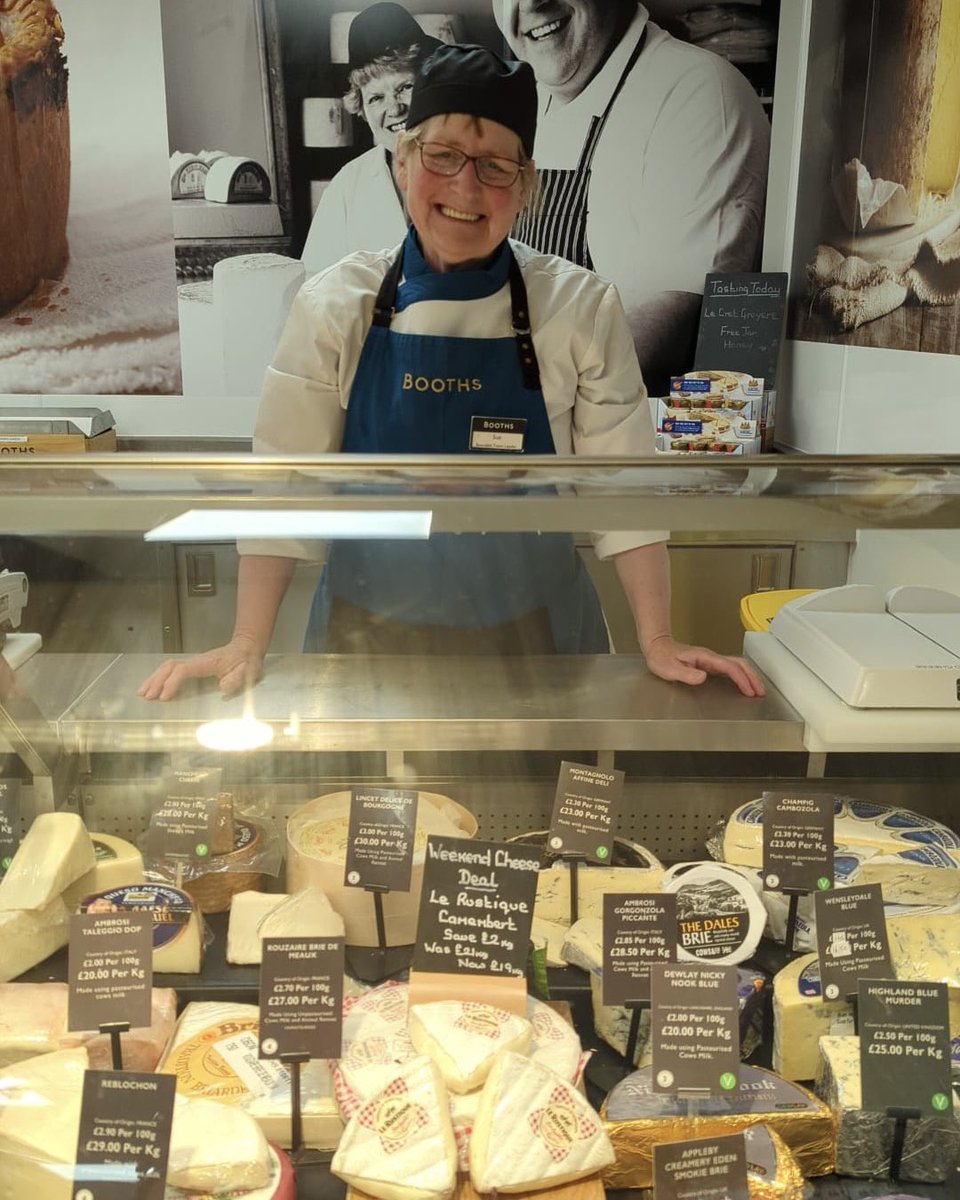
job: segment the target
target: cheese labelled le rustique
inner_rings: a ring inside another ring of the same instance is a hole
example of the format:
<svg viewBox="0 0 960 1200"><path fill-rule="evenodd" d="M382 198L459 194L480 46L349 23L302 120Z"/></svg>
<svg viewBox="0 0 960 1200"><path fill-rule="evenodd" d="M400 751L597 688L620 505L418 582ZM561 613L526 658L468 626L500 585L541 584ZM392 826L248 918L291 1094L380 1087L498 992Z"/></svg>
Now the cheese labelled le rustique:
<svg viewBox="0 0 960 1200"><path fill-rule="evenodd" d="M451 1200L456 1184L458 1159L445 1088L436 1065L423 1055L404 1065L394 1081L360 1108L347 1124L331 1165L331 1171L347 1183L380 1200Z"/></svg>
<svg viewBox="0 0 960 1200"><path fill-rule="evenodd" d="M0 911L25 910L35 911L46 907L71 884L95 867L96 861L95 851L82 820L78 815L66 812L40 813L34 820L14 856L10 866L0 884Z"/></svg>
<svg viewBox="0 0 960 1200"><path fill-rule="evenodd" d="M600 1119L580 1092L547 1068L511 1051L501 1052L487 1078L478 1104L469 1149L471 1183L478 1192L521 1192L554 1187L600 1171L614 1161L613 1149Z"/></svg>
<svg viewBox="0 0 960 1200"><path fill-rule="evenodd" d="M190 896L178 889L164 885L144 884L119 887L86 897L81 905L81 911L90 913L105 912L148 912L153 920L153 969L155 973L188 974L199 972L202 965L204 945L201 919Z"/></svg>
<svg viewBox="0 0 960 1200"><path fill-rule="evenodd" d="M57 896L46 906L36 910L17 910L0 913L0 984L13 980L67 944L69 937L69 913L61 898Z"/></svg>
<svg viewBox="0 0 960 1200"><path fill-rule="evenodd" d="M860 1060L860 1039L855 1036L838 1037L828 1036L820 1039L818 1071L815 1090L835 1114L837 1125L836 1174L864 1178L879 1178L889 1174L896 1121L883 1112L866 1110L862 1107ZM899 1175L901 1181L940 1183L955 1178L960 1160L960 1125L954 1110L941 1114L929 1112L907 1122Z"/></svg>
<svg viewBox="0 0 960 1200"><path fill-rule="evenodd" d="M471 1002L441 1001L411 1006L408 1012L408 1032L413 1046L419 1053L427 1055L437 1066L446 1085L451 1091L461 1094L471 1092L482 1085L498 1052L506 1050L525 1053L531 1044L532 1027L529 1021L499 1008Z"/></svg>

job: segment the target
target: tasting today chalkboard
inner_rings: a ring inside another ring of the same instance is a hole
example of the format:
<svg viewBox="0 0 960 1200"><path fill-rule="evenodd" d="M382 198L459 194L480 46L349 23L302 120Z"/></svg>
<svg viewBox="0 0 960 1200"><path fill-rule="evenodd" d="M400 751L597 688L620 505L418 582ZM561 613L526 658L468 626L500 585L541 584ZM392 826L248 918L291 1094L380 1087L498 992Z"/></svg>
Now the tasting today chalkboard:
<svg viewBox="0 0 960 1200"><path fill-rule="evenodd" d="M763 379L766 391L776 389L779 353L782 342L788 277L786 272L759 272L755 273L711 273L706 276L694 364L696 369L719 369L746 372Z"/></svg>

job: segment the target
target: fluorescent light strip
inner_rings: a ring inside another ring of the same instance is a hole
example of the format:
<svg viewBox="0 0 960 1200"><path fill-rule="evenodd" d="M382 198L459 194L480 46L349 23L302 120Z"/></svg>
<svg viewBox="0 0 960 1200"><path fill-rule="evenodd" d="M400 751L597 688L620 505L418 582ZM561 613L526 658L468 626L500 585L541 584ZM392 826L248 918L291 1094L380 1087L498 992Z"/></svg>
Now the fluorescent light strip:
<svg viewBox="0 0 960 1200"><path fill-rule="evenodd" d="M183 542L198 542L239 539L429 539L432 518L432 511L360 510L323 510L313 511L245 509L192 509L144 533L144 541Z"/></svg>

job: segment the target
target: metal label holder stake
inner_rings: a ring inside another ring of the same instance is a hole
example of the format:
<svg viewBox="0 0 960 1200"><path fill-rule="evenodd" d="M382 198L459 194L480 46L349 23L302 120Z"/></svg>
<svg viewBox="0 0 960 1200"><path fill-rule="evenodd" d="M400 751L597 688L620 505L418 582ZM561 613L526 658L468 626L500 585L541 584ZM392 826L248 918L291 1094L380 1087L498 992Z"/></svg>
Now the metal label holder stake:
<svg viewBox="0 0 960 1200"><path fill-rule="evenodd" d="M110 1037L111 1048L112 1070L123 1071L121 1040L121 1034L130 1031L130 1022L121 1021L101 1024L98 1028L100 1033Z"/></svg>
<svg viewBox="0 0 960 1200"><path fill-rule="evenodd" d="M908 1121L921 1118L921 1111L917 1108L888 1106L885 1114L895 1120L889 1175L890 1181L899 1182L901 1165L908 1125Z"/></svg>
<svg viewBox="0 0 960 1200"><path fill-rule="evenodd" d="M809 891L797 888L784 888L780 890L782 894L788 897L788 910L785 934L785 955L789 959L796 957L795 944L799 899L803 896L810 895Z"/></svg>
<svg viewBox="0 0 960 1200"><path fill-rule="evenodd" d="M626 1006L631 1012L631 1019L625 1051L625 1073L630 1074L636 1069L635 1062L642 1012L650 1010L651 1005L650 1000L630 1001Z"/></svg>
<svg viewBox="0 0 960 1200"><path fill-rule="evenodd" d="M687 1106L687 1119L694 1121L699 1117L699 1110L701 1102L710 1098L712 1094L708 1087L684 1087L677 1089L676 1093L678 1101L684 1101Z"/></svg>
<svg viewBox="0 0 960 1200"><path fill-rule="evenodd" d="M579 918L579 868L581 864L586 865L588 861L587 856L581 853L561 853L550 856L547 860L548 865L558 861L569 863L570 879L569 908L571 925L575 924Z"/></svg>
<svg viewBox="0 0 960 1200"><path fill-rule="evenodd" d="M289 1067L291 1082L291 1119L290 1160L293 1168L300 1200L320 1200L329 1193L329 1171L330 1153L307 1148L304 1144L302 1106L302 1067L311 1057L305 1052L292 1052L279 1055L279 1060Z"/></svg>
<svg viewBox="0 0 960 1200"><path fill-rule="evenodd" d="M377 934L377 946L347 947L347 966L354 975L364 983L377 983L409 967L412 956L412 947L388 947L385 924L384 896L392 890L384 884L364 885L363 890L372 895Z"/></svg>

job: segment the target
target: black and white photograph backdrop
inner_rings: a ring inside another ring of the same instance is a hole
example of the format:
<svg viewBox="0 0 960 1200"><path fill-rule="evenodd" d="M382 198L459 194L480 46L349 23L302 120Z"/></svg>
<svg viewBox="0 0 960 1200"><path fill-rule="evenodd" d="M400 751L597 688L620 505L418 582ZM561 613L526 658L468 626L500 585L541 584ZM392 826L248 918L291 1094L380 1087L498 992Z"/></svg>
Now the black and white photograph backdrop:
<svg viewBox="0 0 960 1200"><path fill-rule="evenodd" d="M59 79L57 94L37 92L37 77L10 81L0 102L13 108L0 119L0 162L8 165L1 183L7 198L0 210L11 227L0 232L14 246L0 263L0 316L0 394L165 395L181 393L174 245L165 162L164 74L160 34L160 0L58 0L66 76L51 57L44 67ZM23 269L36 267L13 287L17 261ZM18 33L14 23L7 45L8 50Z"/></svg>
<svg viewBox="0 0 960 1200"><path fill-rule="evenodd" d="M218 152L253 157L271 181L271 199L225 206L185 195L175 202L186 392L255 394L291 296L303 279L355 250L400 244L407 224L392 172L392 147L405 118L415 67L438 42L471 41L531 62L541 91L541 118L535 153L544 191L534 219L515 230L518 237L598 271L617 285L628 312L651 390L665 390L667 376L690 366L705 273L714 270L749 270L759 266L779 9L778 1L705 5L673 0L490 0L408 0L359 4L344 0L209 0L199 8L185 0L163 0L171 169L216 169L202 161ZM225 69L203 70L214 59Z"/></svg>

